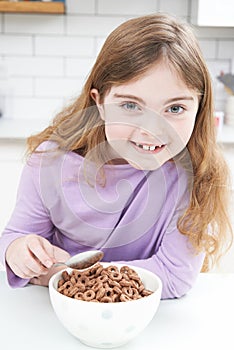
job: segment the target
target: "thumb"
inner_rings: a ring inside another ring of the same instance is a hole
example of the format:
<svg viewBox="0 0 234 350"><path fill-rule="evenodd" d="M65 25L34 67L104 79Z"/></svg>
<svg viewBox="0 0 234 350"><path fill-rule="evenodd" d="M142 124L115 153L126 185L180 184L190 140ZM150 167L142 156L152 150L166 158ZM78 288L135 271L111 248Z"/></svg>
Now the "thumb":
<svg viewBox="0 0 234 350"><path fill-rule="evenodd" d="M66 251L58 247L54 246L54 258L56 262L65 262L70 258L70 254Z"/></svg>

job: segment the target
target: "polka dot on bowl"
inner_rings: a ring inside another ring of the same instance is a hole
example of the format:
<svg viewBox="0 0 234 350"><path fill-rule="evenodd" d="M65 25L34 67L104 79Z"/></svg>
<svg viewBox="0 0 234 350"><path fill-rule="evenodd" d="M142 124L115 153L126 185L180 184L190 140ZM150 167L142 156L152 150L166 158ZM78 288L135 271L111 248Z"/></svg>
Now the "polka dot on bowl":
<svg viewBox="0 0 234 350"><path fill-rule="evenodd" d="M114 344L107 342L103 342L105 343L101 343L100 346L101 347L106 348L110 348L114 347Z"/></svg>
<svg viewBox="0 0 234 350"><path fill-rule="evenodd" d="M130 333L128 332L132 332L133 331L137 328L133 325L130 326L125 329L125 332Z"/></svg>
<svg viewBox="0 0 234 350"><path fill-rule="evenodd" d="M101 315L103 319L107 319L107 320L111 319L113 315L111 310L104 310Z"/></svg>
<svg viewBox="0 0 234 350"><path fill-rule="evenodd" d="M88 329L88 327L82 324L79 324L76 326L77 330L82 331L87 331Z"/></svg>

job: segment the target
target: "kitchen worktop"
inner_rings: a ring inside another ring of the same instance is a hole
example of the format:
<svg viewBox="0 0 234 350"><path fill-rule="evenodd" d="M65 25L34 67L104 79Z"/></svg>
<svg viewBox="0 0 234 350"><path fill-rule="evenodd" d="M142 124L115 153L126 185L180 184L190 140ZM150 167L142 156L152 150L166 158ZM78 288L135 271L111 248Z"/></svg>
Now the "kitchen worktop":
<svg viewBox="0 0 234 350"><path fill-rule="evenodd" d="M50 121L46 119L16 119L0 118L0 140L9 139L25 139L32 134L36 133L41 131L49 125ZM219 142L226 143L234 143L234 126L230 126L224 125L221 131L218 135Z"/></svg>
<svg viewBox="0 0 234 350"><path fill-rule="evenodd" d="M0 140L9 139L25 139L31 135L38 132L42 131L44 128L48 126L50 121L49 121L45 119L15 119L1 118L0 121Z"/></svg>
<svg viewBox="0 0 234 350"><path fill-rule="evenodd" d="M234 274L223 274L201 273L191 291L185 296L180 299L165 300L161 301L159 308L154 318L142 333L129 343L117 349L122 350L140 350L144 349L151 350L190 350L207 349L218 350L223 349L227 350L233 348L233 335L234 285ZM50 349L63 350L87 350L92 348L84 345L74 337L70 335L58 320L52 308L49 297L48 289L44 287L33 286L17 289L12 289L7 285L5 273L0 271L0 303L1 313L0 322L1 336L1 349L32 350Z"/></svg>

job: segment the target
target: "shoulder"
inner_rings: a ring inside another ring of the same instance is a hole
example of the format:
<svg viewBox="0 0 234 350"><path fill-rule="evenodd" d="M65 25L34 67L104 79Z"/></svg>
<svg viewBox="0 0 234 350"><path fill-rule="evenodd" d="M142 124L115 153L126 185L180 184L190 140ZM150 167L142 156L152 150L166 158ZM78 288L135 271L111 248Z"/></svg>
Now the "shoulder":
<svg viewBox="0 0 234 350"><path fill-rule="evenodd" d="M40 144L32 154L28 157L27 164L33 166L44 165L48 166L62 161L66 158L67 159L73 159L71 160L78 162L81 157L72 151L68 151L61 149L57 143L53 141L45 141Z"/></svg>
<svg viewBox="0 0 234 350"><path fill-rule="evenodd" d="M53 141L45 141L43 142L37 147L35 152L33 153L42 152L48 152L55 151L59 149L59 146L57 142Z"/></svg>

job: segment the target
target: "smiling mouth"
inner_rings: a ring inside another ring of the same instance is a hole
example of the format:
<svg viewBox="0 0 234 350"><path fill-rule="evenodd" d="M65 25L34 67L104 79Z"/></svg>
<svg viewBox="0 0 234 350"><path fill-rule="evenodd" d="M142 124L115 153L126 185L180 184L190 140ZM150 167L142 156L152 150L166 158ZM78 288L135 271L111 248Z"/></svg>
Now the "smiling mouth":
<svg viewBox="0 0 234 350"><path fill-rule="evenodd" d="M137 143L133 141L130 141L135 147L136 148L140 150L145 152L156 153L160 151L166 146L165 144L157 145L150 145Z"/></svg>

